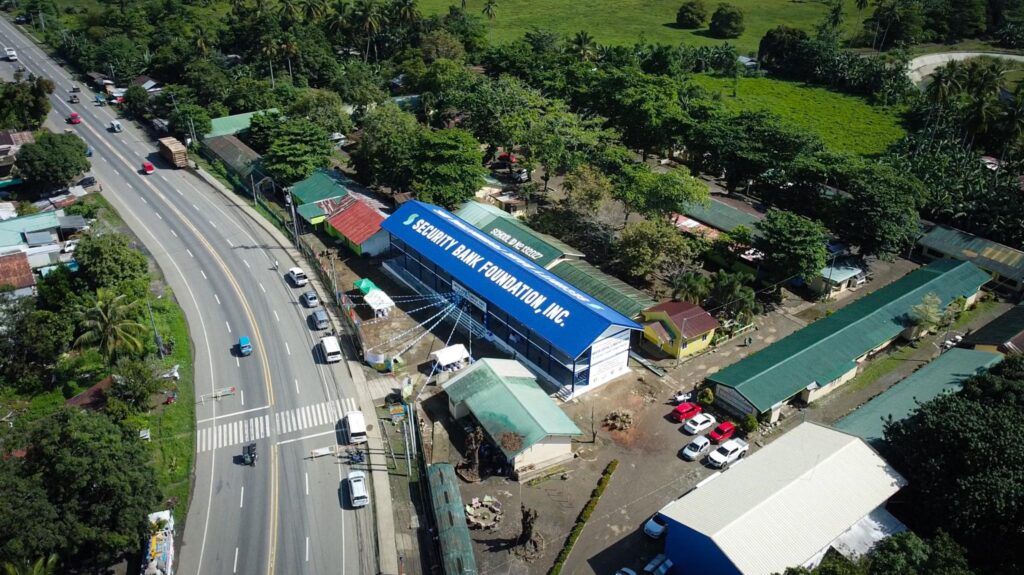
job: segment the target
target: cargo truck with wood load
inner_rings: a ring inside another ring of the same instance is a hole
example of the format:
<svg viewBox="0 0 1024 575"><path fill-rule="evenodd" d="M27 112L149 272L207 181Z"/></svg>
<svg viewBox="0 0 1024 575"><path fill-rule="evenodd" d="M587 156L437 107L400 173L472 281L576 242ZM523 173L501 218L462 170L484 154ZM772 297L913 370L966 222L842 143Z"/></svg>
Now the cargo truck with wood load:
<svg viewBox="0 0 1024 575"><path fill-rule="evenodd" d="M183 168L188 166L187 149L182 143L175 138L171 137L166 137L158 140L161 155L177 168Z"/></svg>

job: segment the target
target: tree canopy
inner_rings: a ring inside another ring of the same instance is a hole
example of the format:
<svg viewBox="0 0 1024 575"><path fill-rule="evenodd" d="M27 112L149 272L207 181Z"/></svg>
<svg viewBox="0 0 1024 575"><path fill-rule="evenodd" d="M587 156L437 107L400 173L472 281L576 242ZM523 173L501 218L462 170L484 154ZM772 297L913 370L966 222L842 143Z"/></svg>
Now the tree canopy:
<svg viewBox="0 0 1024 575"><path fill-rule="evenodd" d="M81 138L73 134L57 134L49 132L42 132L33 143L23 145L17 156L16 163L19 172L25 180L42 188L52 188L67 185L73 178L91 168L86 156L87 146Z"/></svg>
<svg viewBox="0 0 1024 575"><path fill-rule="evenodd" d="M817 277L826 264L827 256L827 231L820 223L794 213L774 209L769 211L766 217L757 224L759 234L754 240L754 246L764 254L764 266L767 272L777 279L800 277L809 281Z"/></svg>
<svg viewBox="0 0 1024 575"><path fill-rule="evenodd" d="M461 129L447 129L434 131L426 131L421 134L417 153L413 160L415 165L412 186L421 200L438 204L450 209L473 197L474 193L482 186L486 172L482 166L482 154L479 148L479 144L471 134Z"/></svg>

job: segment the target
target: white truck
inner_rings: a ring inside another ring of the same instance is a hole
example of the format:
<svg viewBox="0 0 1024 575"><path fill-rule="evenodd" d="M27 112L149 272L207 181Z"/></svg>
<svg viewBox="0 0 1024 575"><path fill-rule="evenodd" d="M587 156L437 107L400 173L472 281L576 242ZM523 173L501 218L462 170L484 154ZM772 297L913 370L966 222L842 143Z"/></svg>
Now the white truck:
<svg viewBox="0 0 1024 575"><path fill-rule="evenodd" d="M741 439L731 439L722 444L708 455L708 462L713 467L722 469L726 468L740 459L749 451L749 444L745 441Z"/></svg>
<svg viewBox="0 0 1024 575"><path fill-rule="evenodd" d="M350 444L358 444L367 442L367 430L364 417L361 411L350 411L345 414L344 422L347 439Z"/></svg>

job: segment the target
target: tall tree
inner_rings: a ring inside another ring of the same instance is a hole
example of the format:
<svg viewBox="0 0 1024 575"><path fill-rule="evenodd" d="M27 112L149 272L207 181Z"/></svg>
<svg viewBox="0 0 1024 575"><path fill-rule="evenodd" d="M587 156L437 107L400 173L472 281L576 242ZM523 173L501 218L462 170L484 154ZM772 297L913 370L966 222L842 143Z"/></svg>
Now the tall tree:
<svg viewBox="0 0 1024 575"><path fill-rule="evenodd" d="M840 178L842 187L849 195L839 200L839 211L842 215L837 231L844 240L859 247L862 254L877 255L888 258L910 247L920 235L920 222L917 207L926 194L920 181L887 165L875 162L863 163L858 162L845 169Z"/></svg>
<svg viewBox="0 0 1024 575"><path fill-rule="evenodd" d="M483 178L487 171L482 166L482 156L479 143L470 133L460 129L447 129L422 132L415 157L415 166L412 186L421 200L438 204L450 209L473 197L474 193L483 185Z"/></svg>
<svg viewBox="0 0 1024 575"><path fill-rule="evenodd" d="M612 187L611 180L600 171L589 165L581 165L565 176L562 187L565 192L564 203L571 210L575 211L581 215L593 215L609 197Z"/></svg>
<svg viewBox="0 0 1024 575"><path fill-rule="evenodd" d="M489 20L494 20L496 16L497 12L497 0L486 0L482 12Z"/></svg>
<svg viewBox="0 0 1024 575"><path fill-rule="evenodd" d="M726 39L739 37L745 31L744 15L742 11L736 6L725 3L720 3L711 17L709 27L709 31L712 36L718 38Z"/></svg>
<svg viewBox="0 0 1024 575"><path fill-rule="evenodd" d="M423 128L416 120L415 116L398 108L399 107L391 102L368 111L363 121L363 135L353 156L354 165L360 176L369 183L386 186L398 191L406 191L411 184L415 170L415 157Z"/></svg>
<svg viewBox="0 0 1024 575"><path fill-rule="evenodd" d="M767 273L779 280L795 277L801 277L808 281L818 276L826 263L827 251L826 247L827 233L824 227L818 222L791 212L772 209L757 225L759 233L754 240L754 247L764 254L764 266Z"/></svg>
<svg viewBox="0 0 1024 575"><path fill-rule="evenodd" d="M617 256L617 266L627 276L645 282L650 280L655 273L664 271L666 265L677 259L689 257L690 246L682 235L667 221L658 219L641 221L628 224L622 231L615 245Z"/></svg>
<svg viewBox="0 0 1024 575"><path fill-rule="evenodd" d="M112 364L115 358L142 354L145 347L141 337L147 329L139 321L139 305L137 301L128 301L127 296L102 287L90 304L80 309L77 315L80 334L74 343L74 347L96 347Z"/></svg>
<svg viewBox="0 0 1024 575"><path fill-rule="evenodd" d="M91 234L84 237L75 249L75 258L80 267L79 275L92 291L101 288L115 288L127 282L147 277L148 263L144 255L132 247L129 238L122 234L106 233L101 235Z"/></svg>
<svg viewBox="0 0 1024 575"><path fill-rule="evenodd" d="M82 139L74 134L56 134L49 132L42 132L33 143L23 145L16 158L16 164L19 172L25 180L41 188L50 188L62 186L89 169L90 164L86 156L86 145Z"/></svg>
<svg viewBox="0 0 1024 575"><path fill-rule="evenodd" d="M303 118L288 120L282 124L264 158L263 165L279 184L289 186L308 177L317 169L327 167L332 148L327 131L321 126Z"/></svg>
<svg viewBox="0 0 1024 575"><path fill-rule="evenodd" d="M698 272L683 272L673 276L670 280L670 285L673 299L700 305L710 296L711 290L711 280L706 276Z"/></svg>

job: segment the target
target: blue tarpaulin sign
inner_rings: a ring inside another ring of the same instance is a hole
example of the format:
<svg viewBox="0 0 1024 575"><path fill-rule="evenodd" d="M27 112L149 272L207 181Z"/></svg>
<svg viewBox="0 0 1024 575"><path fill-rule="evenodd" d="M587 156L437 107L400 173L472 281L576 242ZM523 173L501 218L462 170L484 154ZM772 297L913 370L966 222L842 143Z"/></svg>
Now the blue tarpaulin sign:
<svg viewBox="0 0 1024 575"><path fill-rule="evenodd" d="M596 339L611 326L640 329L639 325L484 234L476 228L440 207L411 200L404 204L380 226L446 271L455 280L500 307L511 316L570 356L577 357Z"/></svg>

